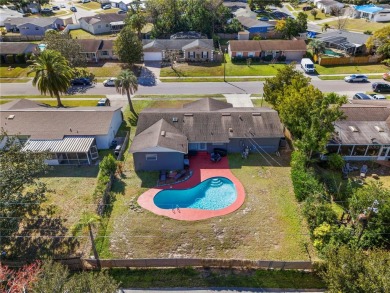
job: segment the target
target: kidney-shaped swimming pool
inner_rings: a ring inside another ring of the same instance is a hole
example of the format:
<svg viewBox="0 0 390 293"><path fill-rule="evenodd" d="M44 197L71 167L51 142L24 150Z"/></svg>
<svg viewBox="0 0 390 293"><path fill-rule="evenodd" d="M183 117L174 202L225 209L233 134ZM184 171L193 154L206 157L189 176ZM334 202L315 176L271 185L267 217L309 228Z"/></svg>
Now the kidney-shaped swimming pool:
<svg viewBox="0 0 390 293"><path fill-rule="evenodd" d="M170 189L162 190L156 194L153 200L156 206L162 209L185 208L189 208L207 210L219 210L228 207L236 201L237 197L237 191L235 186L232 181L224 177L212 177L189 189L178 190Z"/></svg>

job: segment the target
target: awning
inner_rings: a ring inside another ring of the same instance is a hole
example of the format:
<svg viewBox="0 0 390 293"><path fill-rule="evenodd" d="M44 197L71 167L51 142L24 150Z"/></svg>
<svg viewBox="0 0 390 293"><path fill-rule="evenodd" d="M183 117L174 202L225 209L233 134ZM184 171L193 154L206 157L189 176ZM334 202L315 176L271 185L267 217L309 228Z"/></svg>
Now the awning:
<svg viewBox="0 0 390 293"><path fill-rule="evenodd" d="M47 140L29 139L26 143L22 149L22 151L42 152L59 153L85 153L89 151L94 142L94 137L66 137L60 140Z"/></svg>
<svg viewBox="0 0 390 293"><path fill-rule="evenodd" d="M111 22L110 25L113 26L124 25L125 24L124 21L117 21L115 22Z"/></svg>

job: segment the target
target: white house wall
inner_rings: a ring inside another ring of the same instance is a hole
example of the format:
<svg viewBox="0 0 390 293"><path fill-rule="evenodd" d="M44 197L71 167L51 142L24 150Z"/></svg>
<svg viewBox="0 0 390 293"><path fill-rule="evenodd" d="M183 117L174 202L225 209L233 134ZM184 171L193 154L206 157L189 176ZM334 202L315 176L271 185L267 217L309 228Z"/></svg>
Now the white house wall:
<svg viewBox="0 0 390 293"><path fill-rule="evenodd" d="M116 134L123 121L122 117L122 113L120 109L118 109L114 114L107 134L103 135L95 136L98 149L107 149L110 147L112 140L114 140Z"/></svg>
<svg viewBox="0 0 390 293"><path fill-rule="evenodd" d="M373 21L378 22L386 22L390 21L390 10L389 12L383 13L379 12L374 15L373 20Z"/></svg>

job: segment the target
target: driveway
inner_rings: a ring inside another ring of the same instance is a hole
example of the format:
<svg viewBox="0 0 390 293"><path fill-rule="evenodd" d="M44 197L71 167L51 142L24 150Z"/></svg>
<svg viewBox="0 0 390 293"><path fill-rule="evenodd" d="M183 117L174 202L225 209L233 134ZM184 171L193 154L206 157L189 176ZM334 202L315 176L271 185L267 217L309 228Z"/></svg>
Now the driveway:
<svg viewBox="0 0 390 293"><path fill-rule="evenodd" d="M155 86L159 81L158 79L160 75L161 66L161 62L155 61L147 61L149 62L145 62L143 67L141 71L140 77L138 79L139 84L145 86Z"/></svg>

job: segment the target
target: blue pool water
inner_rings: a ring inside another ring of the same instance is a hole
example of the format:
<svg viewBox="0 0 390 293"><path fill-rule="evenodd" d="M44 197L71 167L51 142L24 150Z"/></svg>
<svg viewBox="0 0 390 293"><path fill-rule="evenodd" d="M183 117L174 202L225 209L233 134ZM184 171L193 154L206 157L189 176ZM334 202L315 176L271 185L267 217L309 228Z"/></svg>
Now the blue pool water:
<svg viewBox="0 0 390 293"><path fill-rule="evenodd" d="M181 190L169 189L160 191L154 198L155 205L162 209L183 208L190 208L206 210L219 210L227 207L234 203L237 197L237 191L232 181L224 177L212 177L189 189Z"/></svg>

